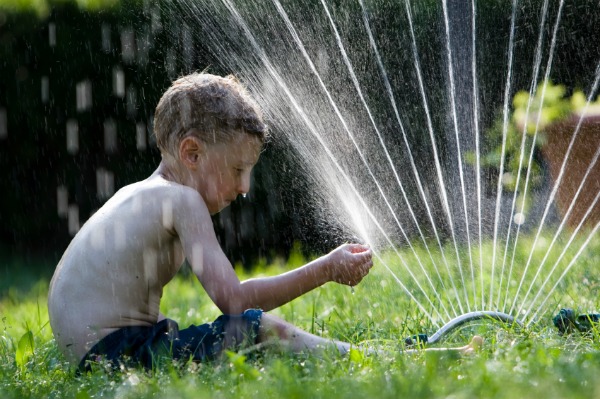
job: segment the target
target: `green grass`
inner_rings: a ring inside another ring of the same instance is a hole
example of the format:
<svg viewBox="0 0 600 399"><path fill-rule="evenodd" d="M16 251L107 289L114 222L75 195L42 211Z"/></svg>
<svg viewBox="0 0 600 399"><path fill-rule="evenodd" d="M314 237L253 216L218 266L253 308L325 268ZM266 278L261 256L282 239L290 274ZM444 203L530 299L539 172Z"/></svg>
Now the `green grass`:
<svg viewBox="0 0 600 399"><path fill-rule="evenodd" d="M26 271L41 266L14 262L9 273L5 271L0 292L0 398L56 397L93 398L136 398L165 397L190 398L321 398L338 397L417 398L448 397L459 398L492 397L588 398L600 396L600 386L596 383L600 370L600 330L585 337L579 333L563 337L552 326L551 317L561 307L572 307L582 312L600 311L600 304L597 295L600 277L596 274L600 242L596 237L590 244L552 297L549 310L527 329L510 328L491 322L474 322L451 334L443 345L461 346L476 332L486 338L483 350L474 356L462 357L449 353L422 352L412 355L401 354L401 341L411 334L436 331L433 323L410 300L383 264L378 264L353 294L348 287L328 284L273 312L309 331L331 338L381 347L385 351L381 355L341 357L335 353L292 355L271 350L247 357L232 353L224 360L209 364L163 365L150 372L137 369L126 369L119 372L98 371L77 377L56 348L48 322L46 301L49 273L34 274ZM201 323L214 319L219 313L192 276L183 272L165 289L162 311L185 327L190 323ZM256 274L271 274L300 265L304 261L296 256L286 264L259 265ZM387 254L383 257L409 289L414 288L394 256ZM539 250L532 263L536 268L545 252ZM518 265L522 265L528 253L518 254ZM401 250L407 261L413 262L410 251ZM442 292L442 300L449 301L453 293ZM19 283L13 286L6 283L6 278ZM530 245L533 240L526 238L523 245ZM487 259L490 248L483 248ZM434 254L434 260L439 261L439 254Z"/></svg>

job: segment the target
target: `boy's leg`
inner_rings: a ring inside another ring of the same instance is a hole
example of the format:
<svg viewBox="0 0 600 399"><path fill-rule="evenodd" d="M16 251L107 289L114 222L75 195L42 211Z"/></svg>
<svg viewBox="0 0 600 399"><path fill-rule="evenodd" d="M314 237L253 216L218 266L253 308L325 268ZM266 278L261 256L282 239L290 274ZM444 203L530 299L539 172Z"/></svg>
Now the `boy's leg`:
<svg viewBox="0 0 600 399"><path fill-rule="evenodd" d="M259 331L258 342L268 344L275 341L294 352L309 351L319 351L334 345L343 356L349 352L351 345L348 343L324 338L307 332L275 316L263 312L261 319L261 326Z"/></svg>
<svg viewBox="0 0 600 399"><path fill-rule="evenodd" d="M275 316L263 312L261 319L261 325L259 330L258 341L261 344L279 343L294 352L309 351L320 351L333 345L337 348L341 355L347 354L351 348L351 344L344 342L323 338L307 332ZM455 351L464 354L469 354L478 350L483 345L483 339L478 336L474 336L470 343L462 347L454 348L427 348L426 351ZM403 353L414 353L422 350L408 350ZM370 348L366 348L368 352L377 352Z"/></svg>

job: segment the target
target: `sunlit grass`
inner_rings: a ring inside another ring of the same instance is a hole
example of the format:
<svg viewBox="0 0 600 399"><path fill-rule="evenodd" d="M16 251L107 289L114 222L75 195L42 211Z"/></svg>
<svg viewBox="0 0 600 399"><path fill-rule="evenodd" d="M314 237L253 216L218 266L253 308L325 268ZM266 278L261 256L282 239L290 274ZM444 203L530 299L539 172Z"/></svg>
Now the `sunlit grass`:
<svg viewBox="0 0 600 399"><path fill-rule="evenodd" d="M36 278L30 273L30 285L20 283L19 289L9 289L5 284L0 292L0 397L26 398L31 397L112 397L125 398L170 397L186 398L219 397L261 398L270 397L326 398L333 397L423 398L436 397L503 397L586 398L600 396L600 387L595 382L600 372L600 331L596 330L590 335L559 336L550 319L559 306L570 306L581 312L592 312L600 308L597 292L600 279L594 271L598 260L599 239L595 239L560 286L552 300L553 309L542 314L538 322L527 329L511 328L491 322L475 322L450 334L443 345L462 346L472 334L482 334L486 340L484 349L478 355L462 358L452 354L428 353L402 355L402 339L414 334L435 332L435 326L411 300L385 267L379 263L353 293L348 287L330 283L272 312L307 330L334 339L343 339L355 344L376 346L384 349L381 355L348 358L329 352L319 355L292 355L272 350L246 358L232 353L226 360L209 364L163 365L151 372L135 369L112 373L100 371L77 377L56 349L48 322L46 303L48 277ZM182 273L165 288L161 311L180 322L181 327L213 320L219 313L190 272ZM278 273L301 264L305 261L297 255L289 262L258 266L252 275ZM14 278L31 265L23 264L9 275ZM385 254L394 269L398 267L391 255ZM405 279L405 274L398 271L398 277ZM451 301L444 293L442 300ZM536 263L541 260L535 252ZM518 259L527 259L525 253ZM240 271L242 278L249 276Z"/></svg>

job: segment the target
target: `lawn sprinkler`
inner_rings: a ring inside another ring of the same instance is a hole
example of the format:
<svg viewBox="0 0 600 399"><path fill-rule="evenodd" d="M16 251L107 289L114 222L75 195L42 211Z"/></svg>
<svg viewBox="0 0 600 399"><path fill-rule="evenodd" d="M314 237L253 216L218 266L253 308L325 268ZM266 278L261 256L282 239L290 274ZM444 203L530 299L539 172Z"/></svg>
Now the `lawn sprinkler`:
<svg viewBox="0 0 600 399"><path fill-rule="evenodd" d="M431 336L427 336L426 334L420 334L414 335L405 339L405 344L407 347L422 346L429 344L434 344L440 341L453 330L466 323L478 320L484 319L502 322L511 325L515 324L522 327L522 323L512 316L505 313L494 311L474 311L459 316L451 320L443 326Z"/></svg>

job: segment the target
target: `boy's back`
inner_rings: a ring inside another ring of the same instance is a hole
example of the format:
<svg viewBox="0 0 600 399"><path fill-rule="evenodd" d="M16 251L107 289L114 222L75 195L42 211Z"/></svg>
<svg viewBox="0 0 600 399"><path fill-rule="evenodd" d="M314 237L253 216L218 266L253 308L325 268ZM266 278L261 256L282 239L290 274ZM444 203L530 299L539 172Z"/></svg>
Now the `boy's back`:
<svg viewBox="0 0 600 399"><path fill-rule="evenodd" d="M51 284L49 298L50 320L59 345L63 351L72 356L72 360L79 361L95 342L119 328L130 326L149 326L155 324L159 318L159 302L162 295L162 287L173 278L183 261L180 243L172 227L173 208L185 187L165 180L156 173L146 180L122 188L98 211L88 221L73 240L61 260Z"/></svg>

